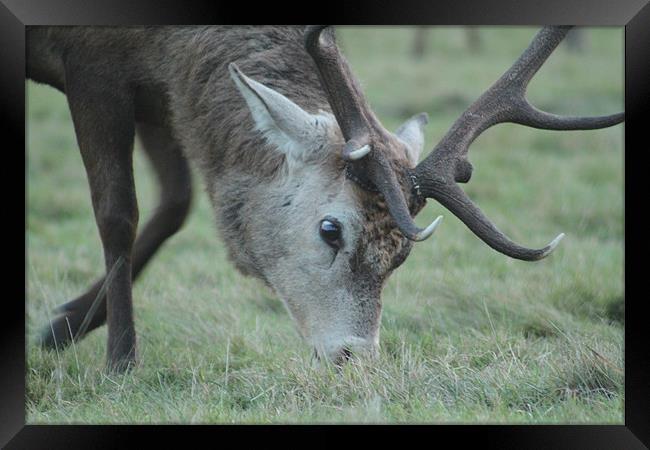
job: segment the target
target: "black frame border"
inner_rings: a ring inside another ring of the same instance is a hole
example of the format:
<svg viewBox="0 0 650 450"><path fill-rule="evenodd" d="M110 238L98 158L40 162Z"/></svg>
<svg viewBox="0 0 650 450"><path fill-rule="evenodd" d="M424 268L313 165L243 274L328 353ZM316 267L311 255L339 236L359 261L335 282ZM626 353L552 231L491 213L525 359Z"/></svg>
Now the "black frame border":
<svg viewBox="0 0 650 450"><path fill-rule="evenodd" d="M449 0L432 2L405 0L392 3L386 0L365 0L354 3L335 0L302 8L297 4L283 6L275 2L238 5L206 1L142 0L94 0L33 0L28 3L20 0L0 0L0 98L3 103L0 119L6 130L25 150L24 164L26 169L25 114L25 25L117 25L243 23L252 23L251 8L261 21L280 23L325 22L338 23L458 25L528 25L563 24L625 27L625 154L643 154L644 148L636 149L632 142L641 142L650 106L650 5L647 0L547 0L540 2L533 0ZM625 164L625 239L634 244L625 248L625 425L462 425L373 427L372 433L378 437L387 431L395 438L400 431L408 433L408 439L423 438L433 443L449 439L461 444L474 441L491 448L543 448L633 449L650 447L650 414L648 404L650 397L650 349L647 345L648 331L641 309L644 298L635 294L643 285L643 262L647 253L648 239L642 209L634 206L644 204L643 189L644 164ZM220 436L238 431L248 431L248 427L198 426L193 427L113 425L108 426L52 425L25 425L25 316L25 305L15 300L27 291L13 287L3 305L0 354L1 365L0 378L0 445L9 448L109 448L133 446L136 432L141 437L170 439L172 434L182 435L186 444L188 431L196 438ZM297 426L289 430L307 437L322 432L353 432L350 426ZM21 207L19 198L4 195L2 202L18 212L23 208L26 228L26 198L27 180L25 171L25 202ZM4 219L7 235L18 235L23 232L17 219ZM0 177L3 192L14 192L16 188L12 177ZM254 426L268 435L286 430L276 426ZM4 155L21 159L6 144ZM27 258L26 241L22 251Z"/></svg>

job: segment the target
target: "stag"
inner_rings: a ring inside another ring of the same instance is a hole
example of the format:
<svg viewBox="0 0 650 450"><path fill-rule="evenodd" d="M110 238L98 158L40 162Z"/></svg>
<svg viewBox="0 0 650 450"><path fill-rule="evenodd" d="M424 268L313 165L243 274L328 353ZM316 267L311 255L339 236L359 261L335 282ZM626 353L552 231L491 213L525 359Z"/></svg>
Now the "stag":
<svg viewBox="0 0 650 450"><path fill-rule="evenodd" d="M42 343L45 347L63 346L107 322L107 366L114 370L125 370L136 362L136 338L132 309L132 282L165 240L179 230L189 210L192 195L189 162L198 167L216 213L216 221L232 261L241 272L261 279L283 300L302 337L314 348L318 357L340 364L356 353L377 353L382 288L389 275L406 260L414 242L429 238L440 223L441 216L426 228L417 227L413 219L429 198L438 201L490 247L513 258L531 262L546 257L562 238L561 234L540 250L519 246L499 231L457 184L469 182L473 168L468 159L469 146L486 128L505 122L552 130L600 129L623 122L623 113L598 117L563 117L538 110L525 99L527 85L571 27L544 27L513 65L461 115L431 152L419 163L427 114L414 115L393 133L384 128L370 107L347 62L336 45L333 29L324 26L255 28L251 27L58 28L28 27L27 75L33 80L49 84L66 94L89 183L92 203L104 251L106 275L81 296L57 308L58 316L43 330ZM136 238L138 215L132 168L133 143L136 131L158 177L161 190L159 207Z"/></svg>

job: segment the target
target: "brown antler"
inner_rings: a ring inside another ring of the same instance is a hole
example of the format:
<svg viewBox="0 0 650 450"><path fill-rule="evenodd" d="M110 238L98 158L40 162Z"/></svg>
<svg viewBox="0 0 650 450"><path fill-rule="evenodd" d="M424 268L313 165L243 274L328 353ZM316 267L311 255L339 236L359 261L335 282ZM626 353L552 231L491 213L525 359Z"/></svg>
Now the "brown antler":
<svg viewBox="0 0 650 450"><path fill-rule="evenodd" d="M327 94L329 102L346 141L343 155L346 160L357 160L366 155L370 150L370 139L371 121L378 123L354 77L350 71L348 63L339 51L335 43L332 29L325 30L325 36L321 40L321 34L328 26L319 25L306 27L305 44L307 52L311 55L318 69L322 84Z"/></svg>
<svg viewBox="0 0 650 450"><path fill-rule="evenodd" d="M411 240L423 240L431 235L439 223L438 219L425 229L418 228L411 217L406 200L398 182L396 173L387 157L389 147L403 146L391 133L385 130L370 108L363 93L351 72L348 64L335 43L331 28L322 33L328 26L317 25L307 27L305 35L305 48L315 62L320 78L337 121L346 141L342 157L348 161L354 178L365 180L365 184L373 185L384 197L390 214L403 234Z"/></svg>
<svg viewBox="0 0 650 450"><path fill-rule="evenodd" d="M543 249L528 249L513 242L497 229L456 183L464 183L470 180L472 167L467 158L468 148L475 138L488 128L498 123L511 122L542 129L565 130L598 129L611 126L624 121L624 113L598 117L564 117L541 111L531 105L525 97L526 89L532 78L571 28L566 26L550 26L542 29L535 37L530 45L507 72L465 111L430 154L417 166L414 173L419 191L423 197L436 199L467 225L469 229L494 249L514 258L530 261L542 259L552 251L563 236L562 233Z"/></svg>

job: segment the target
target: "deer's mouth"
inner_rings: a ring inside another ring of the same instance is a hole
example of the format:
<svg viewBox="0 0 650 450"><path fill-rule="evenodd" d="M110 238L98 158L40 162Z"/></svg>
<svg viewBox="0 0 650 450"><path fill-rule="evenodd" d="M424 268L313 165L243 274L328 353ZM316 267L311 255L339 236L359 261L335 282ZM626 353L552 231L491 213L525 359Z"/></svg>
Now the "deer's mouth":
<svg viewBox="0 0 650 450"><path fill-rule="evenodd" d="M350 336L336 345L331 345L327 348L316 345L314 347L312 360L320 363L331 364L337 368L341 368L347 363L353 360L375 357L378 353L378 344L375 340L363 338L355 336Z"/></svg>

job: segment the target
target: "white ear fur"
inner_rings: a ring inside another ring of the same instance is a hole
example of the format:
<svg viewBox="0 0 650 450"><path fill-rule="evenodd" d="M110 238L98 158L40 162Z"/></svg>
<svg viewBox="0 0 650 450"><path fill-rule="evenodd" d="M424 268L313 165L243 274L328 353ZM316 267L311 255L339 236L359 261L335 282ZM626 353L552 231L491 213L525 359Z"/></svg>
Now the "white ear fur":
<svg viewBox="0 0 650 450"><path fill-rule="evenodd" d="M262 132L269 142L287 155L296 160L304 160L308 153L317 149L327 140L329 126L332 124L332 117L328 115L314 115L307 112L283 95L244 75L234 63L230 63L228 67L231 76L247 104L254 120L257 129Z"/></svg>
<svg viewBox="0 0 650 450"><path fill-rule="evenodd" d="M421 113L412 117L405 122L396 130L395 135L407 146L407 157L412 165L416 165L424 145L424 127L428 122L428 115L425 113Z"/></svg>

